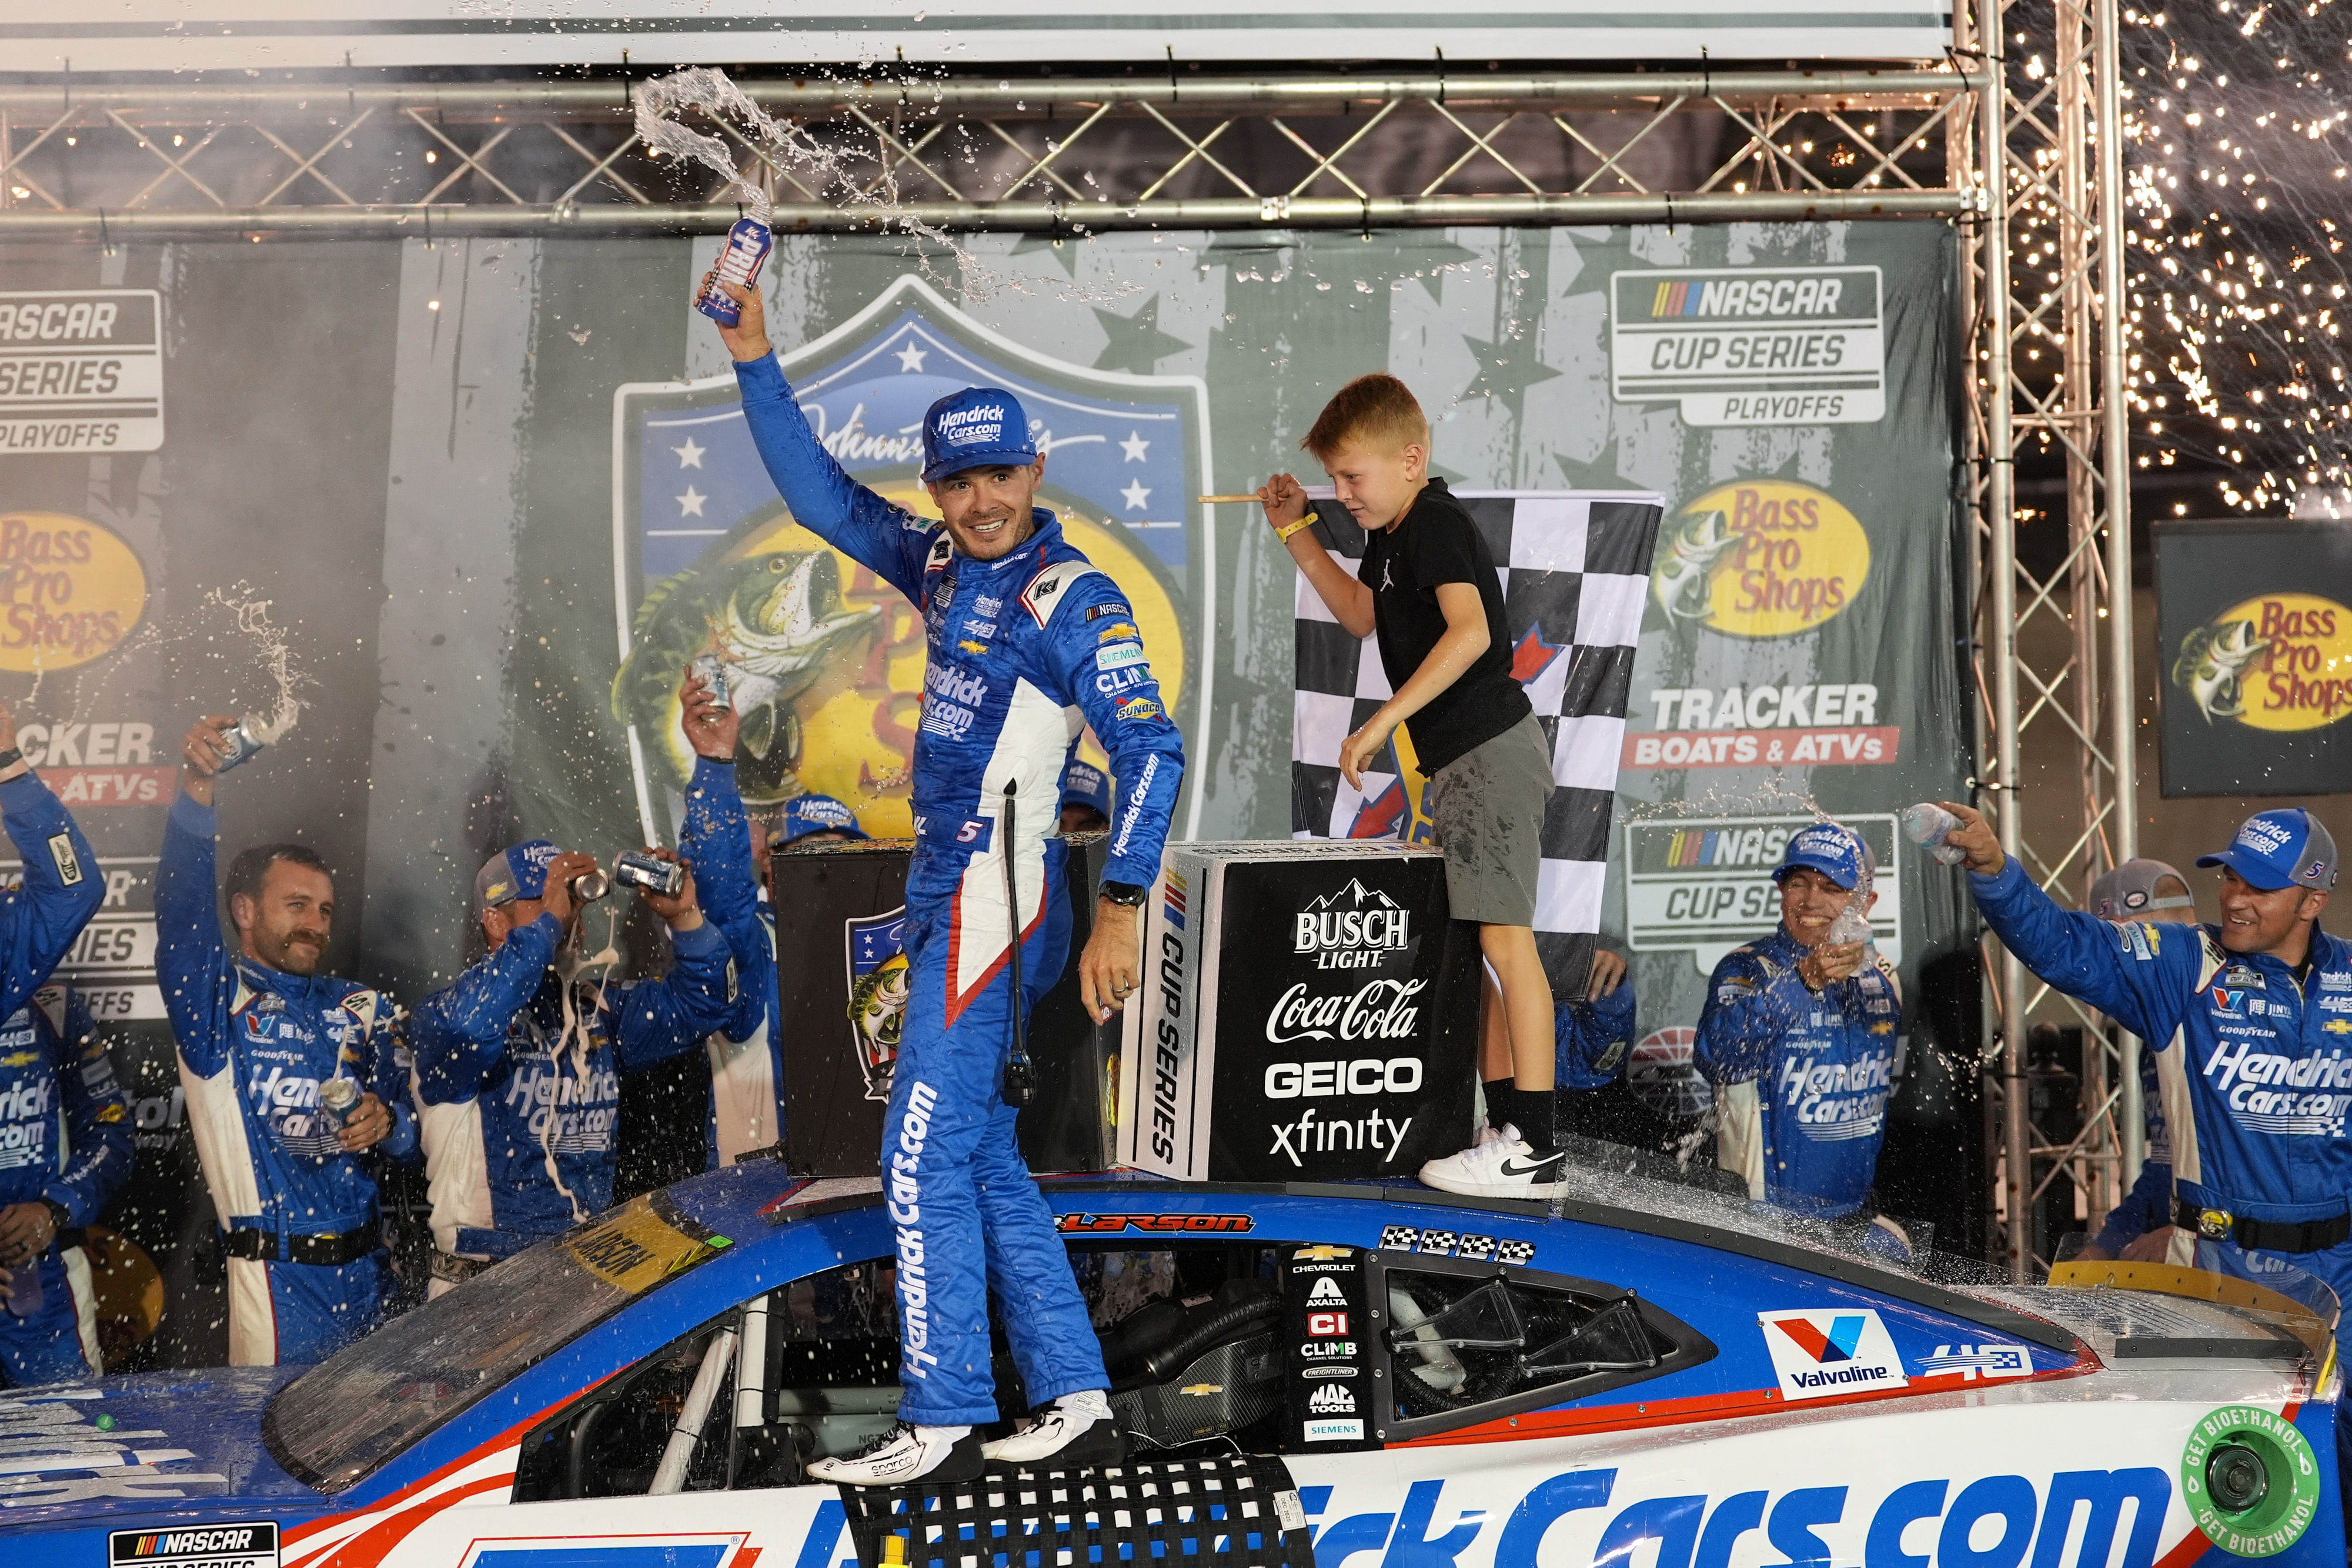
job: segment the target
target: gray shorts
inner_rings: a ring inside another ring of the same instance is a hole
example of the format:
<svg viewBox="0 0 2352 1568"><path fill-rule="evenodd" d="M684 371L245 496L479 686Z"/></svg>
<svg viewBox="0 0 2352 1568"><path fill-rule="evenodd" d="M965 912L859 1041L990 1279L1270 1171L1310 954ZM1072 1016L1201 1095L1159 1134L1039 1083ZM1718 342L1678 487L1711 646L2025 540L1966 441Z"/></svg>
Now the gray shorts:
<svg viewBox="0 0 2352 1568"><path fill-rule="evenodd" d="M1435 842L1446 854L1445 874L1452 918L1486 925L1533 926L1543 824L1553 779L1550 758L1538 720L1531 713L1501 735L1487 740L1439 770L1429 783L1425 804L1433 825Z"/></svg>

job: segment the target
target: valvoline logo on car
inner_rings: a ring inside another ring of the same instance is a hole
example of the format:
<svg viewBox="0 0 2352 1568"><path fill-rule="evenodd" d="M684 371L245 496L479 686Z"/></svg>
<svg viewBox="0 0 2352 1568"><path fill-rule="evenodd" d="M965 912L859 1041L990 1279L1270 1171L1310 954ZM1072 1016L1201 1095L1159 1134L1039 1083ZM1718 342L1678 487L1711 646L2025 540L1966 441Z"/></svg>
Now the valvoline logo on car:
<svg viewBox="0 0 2352 1568"><path fill-rule="evenodd" d="M1797 1400L1906 1387L1910 1380L1888 1332L1875 1310L1803 1310L1759 1312L1759 1325L1786 1399Z"/></svg>

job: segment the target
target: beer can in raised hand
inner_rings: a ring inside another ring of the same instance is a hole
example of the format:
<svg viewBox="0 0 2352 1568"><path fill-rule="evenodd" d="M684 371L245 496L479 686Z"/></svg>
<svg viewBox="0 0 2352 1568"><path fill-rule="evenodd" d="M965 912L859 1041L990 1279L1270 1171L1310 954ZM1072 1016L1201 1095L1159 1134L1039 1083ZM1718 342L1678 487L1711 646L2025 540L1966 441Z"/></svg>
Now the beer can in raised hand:
<svg viewBox="0 0 2352 1568"><path fill-rule="evenodd" d="M628 851L619 855L614 863L611 878L618 884L637 887L666 897L676 897L684 890L687 869L681 862L663 859L642 851Z"/></svg>
<svg viewBox="0 0 2352 1568"><path fill-rule="evenodd" d="M242 716L236 724L221 732L219 737L226 751L215 772L225 772L242 765L280 737L278 728L259 716L248 714Z"/></svg>
<svg viewBox="0 0 2352 1568"><path fill-rule="evenodd" d="M711 702L722 707L730 706L730 690L724 663L719 655L707 653L695 658L689 666L690 672L703 680Z"/></svg>
<svg viewBox="0 0 2352 1568"><path fill-rule="evenodd" d="M320 1119L327 1132L340 1133L352 1110L356 1108L362 1096L361 1085L355 1080L339 1074L320 1083Z"/></svg>
<svg viewBox="0 0 2352 1568"><path fill-rule="evenodd" d="M715 268L712 281L700 292L695 308L723 325L733 326L740 322L740 308L718 287L721 282L748 289L755 287L759 273L772 246L772 236L767 225L747 216L733 225Z"/></svg>

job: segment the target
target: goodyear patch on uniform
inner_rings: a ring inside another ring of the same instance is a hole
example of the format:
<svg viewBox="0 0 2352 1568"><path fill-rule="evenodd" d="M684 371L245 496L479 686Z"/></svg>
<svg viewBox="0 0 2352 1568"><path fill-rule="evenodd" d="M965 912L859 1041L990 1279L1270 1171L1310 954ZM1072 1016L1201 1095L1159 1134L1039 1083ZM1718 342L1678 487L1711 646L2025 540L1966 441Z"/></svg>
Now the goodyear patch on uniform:
<svg viewBox="0 0 2352 1568"><path fill-rule="evenodd" d="M109 1568L279 1568L278 1526L274 1522L196 1522L158 1531L120 1531L109 1532Z"/></svg>
<svg viewBox="0 0 2352 1568"><path fill-rule="evenodd" d="M47 839L47 848L62 883L68 886L79 884L83 879L85 873L69 832L59 832Z"/></svg>

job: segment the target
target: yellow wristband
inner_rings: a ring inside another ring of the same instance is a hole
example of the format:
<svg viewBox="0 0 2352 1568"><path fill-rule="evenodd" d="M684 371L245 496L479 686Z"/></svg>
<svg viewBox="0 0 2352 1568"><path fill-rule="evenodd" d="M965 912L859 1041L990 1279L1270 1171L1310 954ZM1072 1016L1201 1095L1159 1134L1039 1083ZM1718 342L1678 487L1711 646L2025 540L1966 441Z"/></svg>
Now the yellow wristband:
<svg viewBox="0 0 2352 1568"><path fill-rule="evenodd" d="M1317 519L1317 515L1312 510L1297 522L1286 527L1276 528L1278 540L1286 542L1297 534L1313 526Z"/></svg>

